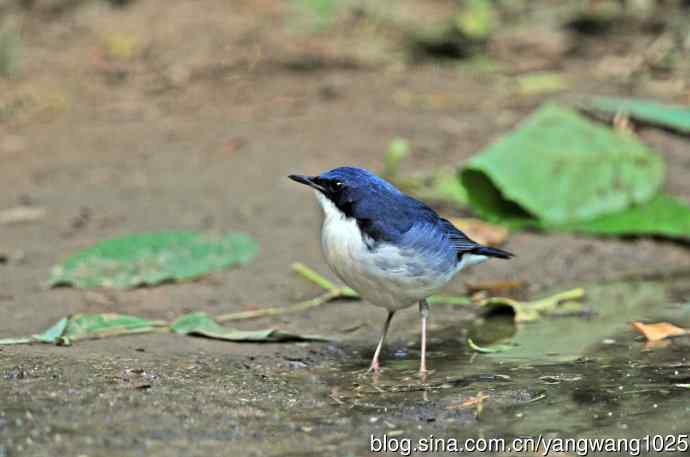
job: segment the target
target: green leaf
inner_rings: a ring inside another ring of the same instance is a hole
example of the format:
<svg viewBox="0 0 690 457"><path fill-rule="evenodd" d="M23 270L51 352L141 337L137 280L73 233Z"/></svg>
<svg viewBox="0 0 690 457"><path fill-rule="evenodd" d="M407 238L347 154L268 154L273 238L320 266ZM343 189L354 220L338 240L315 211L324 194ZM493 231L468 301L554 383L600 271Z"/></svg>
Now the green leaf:
<svg viewBox="0 0 690 457"><path fill-rule="evenodd" d="M487 347L482 347L475 344L471 338L468 338L467 341L468 346L474 351L480 353L495 353L506 352L511 350L516 346L512 345L504 345L500 344Z"/></svg>
<svg viewBox="0 0 690 457"><path fill-rule="evenodd" d="M171 281L178 281L195 279L213 270L219 270L237 264L245 264L255 257L258 249L255 241L247 235L239 233L230 233L220 236L214 236L184 231L165 231L154 233L134 234L101 242L69 257L60 265L53 268L49 282L50 286L69 285L81 288L105 287L110 288L130 288L144 285L149 286Z"/></svg>
<svg viewBox="0 0 690 457"><path fill-rule="evenodd" d="M239 342L269 342L292 341L308 341L312 340L323 341L328 339L313 335L300 335L283 332L274 329L254 330L247 331L223 327L205 313L201 312L195 312L184 315L175 320L169 327L172 332L188 335L201 336L216 339Z"/></svg>
<svg viewBox="0 0 690 457"><path fill-rule="evenodd" d="M63 318L42 333L33 335L31 337L0 339L0 346L7 345L28 344L37 342L51 344L57 344L65 331L68 324L68 318Z"/></svg>
<svg viewBox="0 0 690 457"><path fill-rule="evenodd" d="M490 213L478 211L485 219L508 226L514 229L532 228L550 231L557 231L616 236L641 235L660 236L672 238L690 238L690 205L679 199L665 194L658 194L648 202L625 209L621 211L601 216L588 221L582 221L563 224L550 224L528 218L513 217L504 219Z"/></svg>
<svg viewBox="0 0 690 457"><path fill-rule="evenodd" d="M547 104L533 114L520 126L504 138L489 146L467 162L461 172L462 185L467 191L471 207L484 217L513 226L544 225L557 225L589 220L605 214L622 211L634 204L644 203L653 197L662 183L664 168L660 157L630 135L618 134L585 118L573 111L557 105Z"/></svg>
<svg viewBox="0 0 690 457"><path fill-rule="evenodd" d="M41 334L33 335L32 339L39 342L46 343L54 344L58 342L59 338L63 335L68 324L69 320L68 318L62 318L55 324L42 333Z"/></svg>
<svg viewBox="0 0 690 457"><path fill-rule="evenodd" d="M626 114L631 118L651 124L666 127L684 133L690 133L690 107L677 105L669 105L641 99L614 98L600 97L591 100L585 107L587 109L592 108L597 111L601 111L613 115L620 113Z"/></svg>
<svg viewBox="0 0 690 457"><path fill-rule="evenodd" d="M64 332L60 338L65 342L93 338L98 338L110 336L117 336L135 333L144 333L153 331L156 327L160 327L166 324L164 321L155 321L141 318L134 316L111 313L102 313L100 314L76 314L71 317Z"/></svg>
<svg viewBox="0 0 690 457"><path fill-rule="evenodd" d="M36 342L50 344L68 345L74 341L93 338L98 338L150 332L167 324L163 321L154 321L127 315L108 313L100 314L76 314L68 318L62 318L55 324L42 333L26 338L0 340L0 345L19 344L26 344Z"/></svg>

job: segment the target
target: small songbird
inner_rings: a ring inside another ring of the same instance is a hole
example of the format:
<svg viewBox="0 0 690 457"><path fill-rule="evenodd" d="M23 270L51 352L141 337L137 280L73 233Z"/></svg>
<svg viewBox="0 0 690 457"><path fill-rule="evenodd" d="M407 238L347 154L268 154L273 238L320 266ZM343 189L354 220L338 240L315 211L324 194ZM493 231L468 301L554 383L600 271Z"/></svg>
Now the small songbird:
<svg viewBox="0 0 690 457"><path fill-rule="evenodd" d="M421 350L420 373L426 373L426 330L429 307L426 299L448 283L454 275L465 267L485 261L490 257L508 259L514 255L508 252L476 243L425 204L403 193L390 183L367 170L353 167L340 167L316 176L290 175L290 179L313 188L325 215L321 232L321 244L326 261L338 277L370 303L388 309L388 314L369 371L379 372L379 357L391 320L397 311L418 303L421 319Z"/></svg>

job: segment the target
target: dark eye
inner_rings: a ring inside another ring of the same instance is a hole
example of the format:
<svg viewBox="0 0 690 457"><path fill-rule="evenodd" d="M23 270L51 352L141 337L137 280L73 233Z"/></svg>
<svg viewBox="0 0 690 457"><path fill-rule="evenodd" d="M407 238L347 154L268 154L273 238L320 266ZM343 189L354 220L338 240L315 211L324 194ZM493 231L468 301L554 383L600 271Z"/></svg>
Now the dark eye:
<svg viewBox="0 0 690 457"><path fill-rule="evenodd" d="M343 188L343 183L340 181L334 181L333 184L334 189L338 190Z"/></svg>

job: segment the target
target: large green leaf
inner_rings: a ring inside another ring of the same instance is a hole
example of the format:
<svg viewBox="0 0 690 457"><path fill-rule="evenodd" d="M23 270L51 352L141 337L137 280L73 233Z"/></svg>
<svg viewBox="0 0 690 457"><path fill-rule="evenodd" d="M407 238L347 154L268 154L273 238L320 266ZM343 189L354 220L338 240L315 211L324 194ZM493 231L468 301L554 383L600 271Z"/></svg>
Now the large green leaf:
<svg viewBox="0 0 690 457"><path fill-rule="evenodd" d="M189 335L204 336L210 338L239 342L267 342L290 341L325 340L325 338L312 335L300 335L283 332L274 329L252 330L241 330L223 327L205 313L201 312L194 312L182 316L175 320L170 326L170 330L175 333L179 333Z"/></svg>
<svg viewBox="0 0 690 457"><path fill-rule="evenodd" d="M580 221L563 224L550 224L528 217L503 217L489 212L477 210L485 219L509 226L514 229L532 228L550 231L556 231L618 236L638 235L659 236L674 238L690 238L690 205L680 199L664 194L658 194L649 201L639 205L635 205L621 211L603 215L587 221Z"/></svg>
<svg viewBox="0 0 690 457"><path fill-rule="evenodd" d="M609 235L655 235L678 238L685 238L690 237L690 205L676 198L664 194L660 194L644 204L634 206L620 212L604 215L589 221L577 222L554 227L544 226L543 228L556 230Z"/></svg>
<svg viewBox="0 0 690 457"><path fill-rule="evenodd" d="M129 288L144 285L150 286L164 282L194 279L214 270L219 270L237 264L246 264L257 254L257 246L254 240L247 235L239 233L230 233L220 236L215 236L183 231L165 231L154 233L134 234L101 242L75 254L53 269L49 282L51 286L70 285L82 288L98 287L121 288Z"/></svg>
<svg viewBox="0 0 690 457"><path fill-rule="evenodd" d="M662 159L631 135L619 134L592 122L573 111L557 105L548 104L533 114L520 126L504 138L489 146L467 162L461 172L461 179L472 207L482 215L514 225L559 225L590 220L602 215L621 211L635 204L644 203L653 197L662 183L664 169Z"/></svg>
<svg viewBox="0 0 690 457"><path fill-rule="evenodd" d="M669 105L641 99L614 98L600 97L591 100L586 108L592 108L597 111L602 111L612 115L619 113L623 113L635 119L648 123L665 127L685 133L690 133L690 107L677 105Z"/></svg>

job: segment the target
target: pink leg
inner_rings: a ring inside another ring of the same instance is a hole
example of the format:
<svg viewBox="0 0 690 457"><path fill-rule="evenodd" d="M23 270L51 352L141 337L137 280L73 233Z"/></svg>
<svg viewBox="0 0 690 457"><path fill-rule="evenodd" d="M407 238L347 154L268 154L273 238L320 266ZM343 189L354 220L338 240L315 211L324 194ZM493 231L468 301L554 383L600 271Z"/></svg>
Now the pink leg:
<svg viewBox="0 0 690 457"><path fill-rule="evenodd" d="M374 371L372 372L378 373L380 369L379 357L391 321L396 311L389 311L388 315L383 328L382 334L379 341L373 357L369 371Z"/></svg>
<svg viewBox="0 0 690 457"><path fill-rule="evenodd" d="M427 322L429 312L429 308L428 304L426 300L422 300L419 302L419 306L421 321L421 351L420 370L420 374L424 374L427 372L426 363L426 344Z"/></svg>

